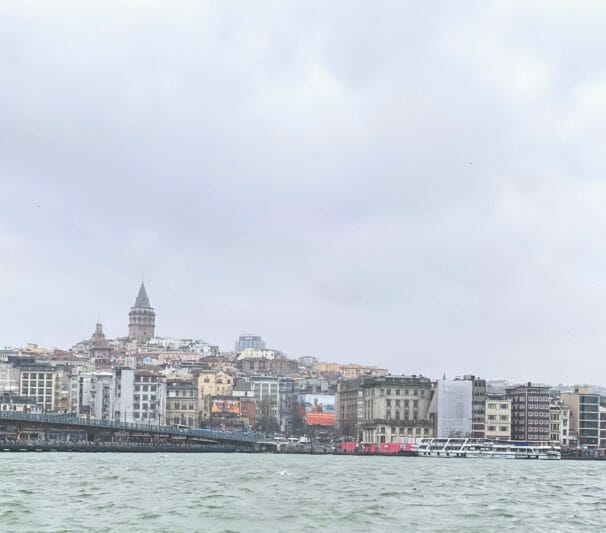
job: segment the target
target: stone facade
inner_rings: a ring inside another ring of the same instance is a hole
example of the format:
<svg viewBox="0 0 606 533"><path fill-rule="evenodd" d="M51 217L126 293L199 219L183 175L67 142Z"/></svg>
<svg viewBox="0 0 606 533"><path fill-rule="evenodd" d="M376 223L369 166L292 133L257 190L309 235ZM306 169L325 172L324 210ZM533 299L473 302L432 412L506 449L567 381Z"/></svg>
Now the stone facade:
<svg viewBox="0 0 606 533"><path fill-rule="evenodd" d="M362 416L362 397L360 389L360 379L345 379L338 382L335 399L335 413L336 411L335 423L336 431L343 436L353 437L357 435L357 425Z"/></svg>
<svg viewBox="0 0 606 533"><path fill-rule="evenodd" d="M146 342L153 338L155 333L155 319L156 315L154 310L151 306L149 300L144 284L142 283L134 305L130 310L129 315L129 337L140 342Z"/></svg>
<svg viewBox="0 0 606 533"><path fill-rule="evenodd" d="M429 438L434 436L434 416L430 413L433 391L430 379L422 376L391 376L364 378L359 386L362 392L362 418L359 424L362 435L362 444L372 444L397 442L412 438Z"/></svg>

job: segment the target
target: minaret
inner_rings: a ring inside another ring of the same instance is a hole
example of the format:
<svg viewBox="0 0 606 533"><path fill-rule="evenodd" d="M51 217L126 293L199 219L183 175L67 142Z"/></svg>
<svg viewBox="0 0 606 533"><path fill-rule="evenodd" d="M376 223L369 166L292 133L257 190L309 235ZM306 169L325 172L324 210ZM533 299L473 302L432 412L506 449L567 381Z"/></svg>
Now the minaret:
<svg viewBox="0 0 606 533"><path fill-rule="evenodd" d="M139 292L134 305L129 312L129 337L140 342L145 342L154 337L155 321L155 312L151 305L143 282L142 281Z"/></svg>

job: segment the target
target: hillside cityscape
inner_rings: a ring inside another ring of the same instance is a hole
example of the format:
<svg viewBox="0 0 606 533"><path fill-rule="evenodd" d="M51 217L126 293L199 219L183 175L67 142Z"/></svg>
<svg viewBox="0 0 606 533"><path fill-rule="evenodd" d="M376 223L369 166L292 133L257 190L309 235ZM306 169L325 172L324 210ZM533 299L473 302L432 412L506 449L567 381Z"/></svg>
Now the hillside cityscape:
<svg viewBox="0 0 606 533"><path fill-rule="evenodd" d="M279 350L268 347L260 335L240 334L231 353L200 339L179 339L155 336L155 313L143 282L128 315L128 336L109 339L98 322L90 339L77 342L68 350L47 350L35 344L0 350L0 411L65 414L90 420L162 426L260 432L296 447L312 442L348 442L366 449L414 442L418 439L464 437L549 443L589 457L606 455L606 391L598 386L513 383L465 374L452 379L410 375L392 375L388 369L368 365L321 361L312 356L290 358Z"/></svg>

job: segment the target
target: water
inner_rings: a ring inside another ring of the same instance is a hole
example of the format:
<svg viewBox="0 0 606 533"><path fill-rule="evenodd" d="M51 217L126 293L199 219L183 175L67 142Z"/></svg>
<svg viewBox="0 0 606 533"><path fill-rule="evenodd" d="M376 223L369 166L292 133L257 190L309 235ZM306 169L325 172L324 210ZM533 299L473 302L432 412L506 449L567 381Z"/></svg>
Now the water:
<svg viewBox="0 0 606 533"><path fill-rule="evenodd" d="M606 531L606 462L473 460L418 458L306 456L226 454L122 454L0 453L0 531L273 531L497 531L506 530L547 531Z"/></svg>

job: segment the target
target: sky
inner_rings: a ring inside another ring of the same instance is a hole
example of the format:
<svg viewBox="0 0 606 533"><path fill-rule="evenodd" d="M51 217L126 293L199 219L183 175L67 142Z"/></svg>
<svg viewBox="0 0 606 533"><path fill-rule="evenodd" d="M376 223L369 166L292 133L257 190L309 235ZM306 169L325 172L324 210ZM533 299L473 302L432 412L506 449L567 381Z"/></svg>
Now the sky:
<svg viewBox="0 0 606 533"><path fill-rule="evenodd" d="M230 351L239 333L254 332L291 357L313 355L322 360L374 364L398 373L453 377L465 373L517 381L606 384L606 37L603 32L606 4L603 0L413 1L108 1L3 1L0 6L0 346L20 346L28 342L64 349L91 335L99 317L109 338L127 335L127 314L144 276L160 336L201 338Z"/></svg>

